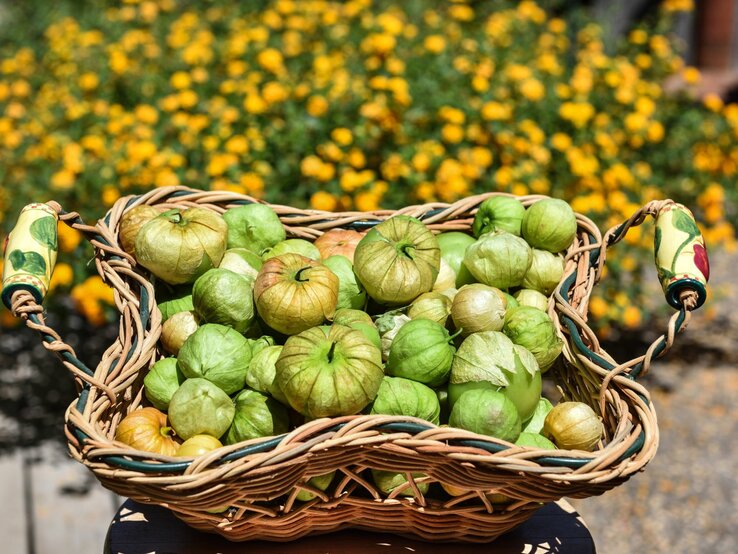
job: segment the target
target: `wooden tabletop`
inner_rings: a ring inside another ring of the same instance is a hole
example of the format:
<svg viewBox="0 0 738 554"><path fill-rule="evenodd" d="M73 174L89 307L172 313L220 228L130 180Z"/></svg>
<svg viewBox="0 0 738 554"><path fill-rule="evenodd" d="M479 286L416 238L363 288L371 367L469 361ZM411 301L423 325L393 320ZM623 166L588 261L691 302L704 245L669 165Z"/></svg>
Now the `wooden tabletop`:
<svg viewBox="0 0 738 554"><path fill-rule="evenodd" d="M105 553L119 554L170 553L215 554L255 553L262 554L387 554L397 553L452 554L511 553L537 554L550 553L573 554L595 554L594 542L584 522L571 505L563 501L545 505L528 520L490 544L465 544L429 543L383 533L374 533L350 529L325 535L311 536L289 543L255 541L240 543L230 542L220 536L203 533L190 528L166 509L156 506L140 504L129 499L122 504L109 527L105 545Z"/></svg>

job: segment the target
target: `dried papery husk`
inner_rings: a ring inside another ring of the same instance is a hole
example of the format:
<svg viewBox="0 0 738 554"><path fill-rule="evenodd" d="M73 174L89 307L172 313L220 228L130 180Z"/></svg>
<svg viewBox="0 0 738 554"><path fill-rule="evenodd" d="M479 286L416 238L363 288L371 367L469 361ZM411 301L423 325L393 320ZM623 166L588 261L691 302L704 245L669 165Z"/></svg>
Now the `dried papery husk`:
<svg viewBox="0 0 738 554"><path fill-rule="evenodd" d="M462 330L462 336L467 336L475 332L498 331L503 328L505 313L505 304L504 297L499 289L481 284L472 284L461 287L454 297L451 307L451 315L456 329Z"/></svg>
<svg viewBox="0 0 738 554"><path fill-rule="evenodd" d="M172 437L172 429L167 424L167 415L153 407L146 407L141 409L133 411L120 421L116 430L115 439L126 444L135 449L170 456L174 456L179 447L179 443Z"/></svg>
<svg viewBox="0 0 738 554"><path fill-rule="evenodd" d="M456 273L450 265L441 257L440 263L440 267L438 275L431 290L440 292L450 288L454 288L456 283Z"/></svg>
<svg viewBox="0 0 738 554"><path fill-rule="evenodd" d="M136 236L143 225L158 216L162 210L147 204L143 204L134 207L123 214L120 221L119 228L119 241L124 251L136 257L136 251L135 246Z"/></svg>
<svg viewBox="0 0 738 554"><path fill-rule="evenodd" d="M542 434L552 440L560 449L593 451L599 442L604 430L602 422L591 407L583 402L561 402L553 407L546 417Z"/></svg>
<svg viewBox="0 0 738 554"><path fill-rule="evenodd" d="M412 319L427 319L445 326L450 315L452 302L448 297L439 292L429 292L421 295L415 299L408 309L407 315Z"/></svg>

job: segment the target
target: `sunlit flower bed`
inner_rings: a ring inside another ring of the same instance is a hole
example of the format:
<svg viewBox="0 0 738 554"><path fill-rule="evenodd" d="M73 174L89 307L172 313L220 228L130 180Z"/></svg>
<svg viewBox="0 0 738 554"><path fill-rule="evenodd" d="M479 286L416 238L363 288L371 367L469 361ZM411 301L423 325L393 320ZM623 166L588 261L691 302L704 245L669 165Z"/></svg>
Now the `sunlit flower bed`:
<svg viewBox="0 0 738 554"><path fill-rule="evenodd" d="M698 103L688 90L700 81L699 70L684 66L667 33L672 12L692 8L689 1L666 1L658 18L633 30L615 54L606 53L598 25L551 16L534 2L509 2L507 9L492 10L505 2L379 1L363 0L339 1L192 2L127 0L112 7L54 20L40 37L29 36L2 51L0 59L0 235L10 229L23 203L53 199L95 221L119 196L176 184L244 193L274 202L331 210L395 208L412 203L447 201L490 190L548 194L564 198L604 228L624 220L647 200L670 196L694 208L710 248L733 247L738 157L738 107L711 95ZM637 276L652 259L653 237L648 227L630 232L589 308L605 333L611 325L639 329L651 311L650 288ZM103 324L109 316L112 293L92 272L90 247L72 231L62 227L54 288L70 290L77 307L92 323ZM679 95L665 96L662 83L672 74L680 74L689 88ZM2 312L0 321L10 325L9 313Z"/></svg>

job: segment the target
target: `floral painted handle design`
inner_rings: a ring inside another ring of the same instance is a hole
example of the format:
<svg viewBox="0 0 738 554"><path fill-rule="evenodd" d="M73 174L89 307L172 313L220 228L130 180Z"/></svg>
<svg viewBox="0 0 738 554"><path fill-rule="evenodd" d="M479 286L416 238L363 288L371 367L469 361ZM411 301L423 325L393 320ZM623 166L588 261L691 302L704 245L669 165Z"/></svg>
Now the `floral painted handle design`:
<svg viewBox="0 0 738 554"><path fill-rule="evenodd" d="M46 204L34 203L26 206L21 212L15 227L6 239L3 268L2 285L2 301L10 309L12 294L18 290L29 290L40 305L48 289L57 256L57 226L58 214Z"/></svg>
<svg viewBox="0 0 738 554"><path fill-rule="evenodd" d="M709 278L709 262L703 237L690 210L681 204L675 203L666 205L658 214L656 218L655 243L655 259L659 278L669 304L679 310L682 306L679 297L683 290L694 290L698 296L697 308L706 300L706 285Z"/></svg>

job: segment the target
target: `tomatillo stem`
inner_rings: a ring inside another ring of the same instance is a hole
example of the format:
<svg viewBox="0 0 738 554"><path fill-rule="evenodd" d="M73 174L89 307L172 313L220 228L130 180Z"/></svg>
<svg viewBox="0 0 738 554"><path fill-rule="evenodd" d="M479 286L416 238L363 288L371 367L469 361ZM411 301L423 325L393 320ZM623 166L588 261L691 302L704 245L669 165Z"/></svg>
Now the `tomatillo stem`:
<svg viewBox="0 0 738 554"><path fill-rule="evenodd" d="M306 266L299 269L295 274L295 280L299 282L305 282L309 281L309 278L304 278L303 280L302 276L303 272L310 269L311 268L310 266Z"/></svg>

